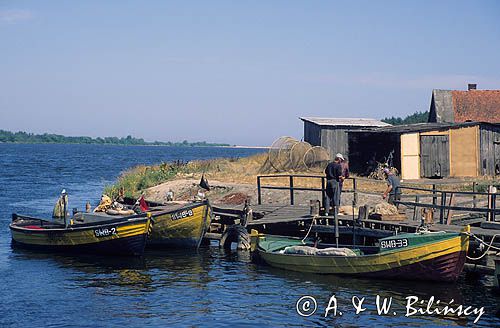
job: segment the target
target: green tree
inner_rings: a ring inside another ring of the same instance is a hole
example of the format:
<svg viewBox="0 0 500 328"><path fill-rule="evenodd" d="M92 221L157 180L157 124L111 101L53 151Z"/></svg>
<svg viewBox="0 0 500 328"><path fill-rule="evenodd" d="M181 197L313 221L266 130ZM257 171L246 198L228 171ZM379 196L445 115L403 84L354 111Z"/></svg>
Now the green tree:
<svg viewBox="0 0 500 328"><path fill-rule="evenodd" d="M384 122L393 125L413 124L420 123L424 123L428 122L428 118L429 112L427 111L422 112L418 111L416 112L405 117L406 118L397 117L391 116L393 117L387 117L381 120Z"/></svg>

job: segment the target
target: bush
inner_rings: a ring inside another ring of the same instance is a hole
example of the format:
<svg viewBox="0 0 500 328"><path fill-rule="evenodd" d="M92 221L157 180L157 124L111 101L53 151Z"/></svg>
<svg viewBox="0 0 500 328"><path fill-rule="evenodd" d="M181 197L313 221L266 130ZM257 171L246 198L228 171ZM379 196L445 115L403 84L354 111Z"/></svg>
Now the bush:
<svg viewBox="0 0 500 328"><path fill-rule="evenodd" d="M138 166L122 173L115 184L106 187L104 191L106 194L113 198L118 197L120 191L122 188L126 197L136 197L143 190L171 180L180 170L181 166L177 163L163 163L156 166Z"/></svg>

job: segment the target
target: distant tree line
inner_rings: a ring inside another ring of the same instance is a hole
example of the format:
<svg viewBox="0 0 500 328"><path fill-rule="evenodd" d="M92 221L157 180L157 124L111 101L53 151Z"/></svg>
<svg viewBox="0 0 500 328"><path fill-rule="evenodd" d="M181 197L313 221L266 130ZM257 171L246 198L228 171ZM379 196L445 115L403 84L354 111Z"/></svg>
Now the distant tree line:
<svg viewBox="0 0 500 328"><path fill-rule="evenodd" d="M204 141L200 142L189 142L185 140L181 142L159 142L161 141L147 142L141 138L137 138L130 136L118 138L119 137L99 137L95 138L83 136L76 137L45 133L43 134L36 134L19 131L20 132L12 132L4 130L0 130L0 142L7 143L50 143L73 144L97 144L120 145L152 145L175 146L229 146L229 144L219 143L208 143Z"/></svg>
<svg viewBox="0 0 500 328"><path fill-rule="evenodd" d="M383 119L382 118L382 122L388 123L392 125L415 124L416 123L424 123L428 122L428 118L429 112L427 111L422 112L418 111L414 113L405 117L406 118L396 117L387 117Z"/></svg>

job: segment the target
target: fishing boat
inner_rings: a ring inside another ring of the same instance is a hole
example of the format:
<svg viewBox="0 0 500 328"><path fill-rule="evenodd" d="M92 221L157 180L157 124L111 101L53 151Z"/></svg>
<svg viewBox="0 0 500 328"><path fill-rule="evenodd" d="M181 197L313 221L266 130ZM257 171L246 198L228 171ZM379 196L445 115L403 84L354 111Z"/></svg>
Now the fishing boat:
<svg viewBox="0 0 500 328"><path fill-rule="evenodd" d="M342 248L327 247L293 238L260 234L254 229L251 234L252 249L263 261L274 267L295 271L326 274L333 274L379 278L440 281L456 281L463 269L469 244L469 234L470 228L466 227L461 233L439 232L423 232L402 234L380 239L379 246L373 246Z"/></svg>
<svg viewBox="0 0 500 328"><path fill-rule="evenodd" d="M188 203L182 203L154 206L150 206L150 212L154 221L154 225L152 232L147 241L147 246L160 246L183 247L198 248L202 240L210 225L212 213L212 210L208 200L202 202Z"/></svg>
<svg viewBox="0 0 500 328"><path fill-rule="evenodd" d="M12 235L12 246L39 250L60 252L111 255L132 255L139 256L143 254L150 227L151 220L149 215L133 215L125 217L115 217L104 214L84 213L77 213L73 218L69 219L67 224L15 214L13 214L10 228Z"/></svg>
<svg viewBox="0 0 500 328"><path fill-rule="evenodd" d="M140 200L144 202L142 206L151 214L153 222L153 229L147 241L147 247L173 247L198 248L211 223L212 209L208 200L193 202L179 202L158 203L145 200ZM125 198L122 203L128 208L133 208L133 203L137 207L138 201L130 198Z"/></svg>

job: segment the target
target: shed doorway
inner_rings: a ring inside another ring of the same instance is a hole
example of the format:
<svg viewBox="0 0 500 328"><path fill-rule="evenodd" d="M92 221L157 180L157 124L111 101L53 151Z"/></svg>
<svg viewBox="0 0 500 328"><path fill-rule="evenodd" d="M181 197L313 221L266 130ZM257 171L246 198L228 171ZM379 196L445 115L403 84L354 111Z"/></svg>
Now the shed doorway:
<svg viewBox="0 0 500 328"><path fill-rule="evenodd" d="M421 176L427 178L441 178L450 176L449 144L449 135L424 135L420 137L421 169Z"/></svg>

